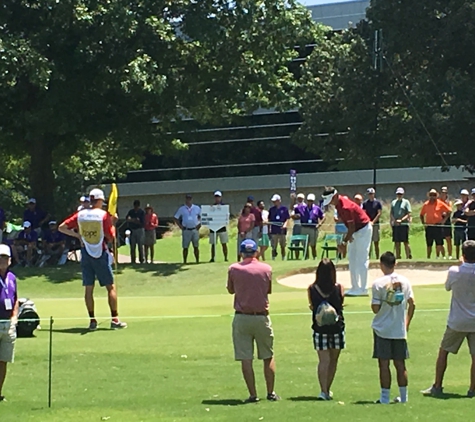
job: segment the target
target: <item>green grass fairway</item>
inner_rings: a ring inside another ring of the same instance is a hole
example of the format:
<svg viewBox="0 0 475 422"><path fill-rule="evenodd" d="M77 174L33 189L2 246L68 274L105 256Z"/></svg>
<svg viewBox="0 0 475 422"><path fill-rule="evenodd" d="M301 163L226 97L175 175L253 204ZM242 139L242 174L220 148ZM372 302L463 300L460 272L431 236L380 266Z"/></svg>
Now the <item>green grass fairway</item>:
<svg viewBox="0 0 475 422"><path fill-rule="evenodd" d="M445 399L424 398L418 392L432 383L436 353L445 324L450 297L441 286L415 287L417 310L409 338L411 358L408 364L410 381L408 405L383 406L371 404L379 395L377 364L371 357L372 349L371 315L368 298L353 298L346 300L347 348L343 353L333 390L336 397L333 402L316 402L315 398L319 392L315 368L317 360L311 341L310 319L305 292L276 285L271 298L271 314L276 336L275 348L277 364L276 391L283 397L281 402L240 405L247 394L238 363L234 362L231 339L232 297L225 292L227 263L188 265L169 263L152 266L139 266L134 269L122 267L117 279L121 317L130 324L128 329L120 332L108 331L108 310L104 290L96 290L96 309L101 325L97 332L85 334L84 329L88 322L83 303L78 264L71 264L61 269L31 269L19 271L19 295L34 298L42 318L55 317L54 332L53 409L47 409L48 323L44 320L36 339L18 339L15 364L10 365L4 392L9 402L0 403L0 422L33 421L200 421L307 421L319 419L329 421L467 421L473 412L473 401L464 398L468 386L469 356L465 345L459 356L451 358L444 388L452 395ZM308 262L276 262L272 263L276 277L312 264ZM179 257L180 251L174 238L159 243L171 255ZM265 393L261 363L256 361L256 377L261 398ZM394 385L392 397L398 393Z"/></svg>

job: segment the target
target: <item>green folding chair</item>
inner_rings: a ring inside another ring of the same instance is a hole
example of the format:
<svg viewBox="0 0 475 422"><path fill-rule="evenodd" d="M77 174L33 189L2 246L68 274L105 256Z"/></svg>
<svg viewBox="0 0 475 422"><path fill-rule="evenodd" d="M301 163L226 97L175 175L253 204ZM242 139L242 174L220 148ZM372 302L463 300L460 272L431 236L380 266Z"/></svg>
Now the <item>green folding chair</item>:
<svg viewBox="0 0 475 422"><path fill-rule="evenodd" d="M329 258L329 252L335 252L335 261L338 262L340 255L338 249L338 245L342 242L343 238L343 234L326 234L323 241L321 259L325 258L323 257Z"/></svg>
<svg viewBox="0 0 475 422"><path fill-rule="evenodd" d="M309 235L291 235L290 242L288 247L289 253L288 260L294 260L296 255L296 251L302 252L301 259L302 260L306 259L307 252L308 246L308 241Z"/></svg>

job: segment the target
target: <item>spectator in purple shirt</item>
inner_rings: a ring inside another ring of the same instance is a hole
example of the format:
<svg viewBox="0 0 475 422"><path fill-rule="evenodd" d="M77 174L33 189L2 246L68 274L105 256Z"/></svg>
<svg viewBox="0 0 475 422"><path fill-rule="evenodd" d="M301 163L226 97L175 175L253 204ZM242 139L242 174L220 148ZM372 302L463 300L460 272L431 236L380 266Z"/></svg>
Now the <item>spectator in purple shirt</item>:
<svg viewBox="0 0 475 422"><path fill-rule="evenodd" d="M4 210L0 206L0 243L2 243L3 239L3 232L5 228L6 224L6 218Z"/></svg>
<svg viewBox="0 0 475 422"><path fill-rule="evenodd" d="M58 231L57 222L53 220L49 222L49 230L45 237L45 255L48 256L48 260L54 257L54 264L56 264L64 253L66 242L66 236L62 233Z"/></svg>
<svg viewBox="0 0 475 422"><path fill-rule="evenodd" d="M23 218L24 223L27 221L31 223L31 228L36 231L39 236L42 226L44 225L50 216L49 214L38 207L35 198L30 198L27 205L27 209L24 211Z"/></svg>
<svg viewBox="0 0 475 422"><path fill-rule="evenodd" d="M25 261L25 266L31 266L33 262L33 255L37 249L38 233L32 229L32 225L28 220L23 223L23 229L15 240L14 243L13 254L15 258L18 263Z"/></svg>
<svg viewBox="0 0 475 422"><path fill-rule="evenodd" d="M301 234L308 236L308 249L312 249L312 256L315 260L317 256L316 246L318 237L318 230L324 222L325 218L323 211L319 206L314 203L316 198L314 194L307 194L307 204L300 204L295 211L300 218L302 227ZM306 256L309 257L309 252L307 249Z"/></svg>
<svg viewBox="0 0 475 422"><path fill-rule="evenodd" d="M373 225L372 240L372 244L374 244L375 259L379 259L380 253L379 243L380 239L380 226L379 221L381 216L382 210L382 205L380 201L375 198L375 188L368 188L367 191L368 199L364 202L362 206L364 210L370 219ZM372 252L370 249L370 257Z"/></svg>
<svg viewBox="0 0 475 422"><path fill-rule="evenodd" d="M13 362L14 356L14 349L16 337L16 326L18 310L17 287L16 278L14 274L9 270L11 255L10 247L2 244L0 247L0 402L5 399L2 392L7 370L7 364Z"/></svg>
<svg viewBox="0 0 475 422"><path fill-rule="evenodd" d="M268 221L270 226L270 230L272 253L272 258L274 261L278 254L277 251L277 246L280 245L282 258L284 261L286 253L286 242L287 226L290 219L289 209L281 205L281 198L279 194L274 194L271 199L274 205L269 210L269 216Z"/></svg>

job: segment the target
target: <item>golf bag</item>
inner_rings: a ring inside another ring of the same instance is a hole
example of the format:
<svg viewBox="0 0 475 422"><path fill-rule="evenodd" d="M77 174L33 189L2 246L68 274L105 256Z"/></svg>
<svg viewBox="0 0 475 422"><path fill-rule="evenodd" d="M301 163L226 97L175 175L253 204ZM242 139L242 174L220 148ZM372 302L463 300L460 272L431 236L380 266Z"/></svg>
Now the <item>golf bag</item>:
<svg viewBox="0 0 475 422"><path fill-rule="evenodd" d="M20 298L19 301L18 322L17 329L17 337L32 337L34 331L38 328L40 321L34 302L26 298Z"/></svg>

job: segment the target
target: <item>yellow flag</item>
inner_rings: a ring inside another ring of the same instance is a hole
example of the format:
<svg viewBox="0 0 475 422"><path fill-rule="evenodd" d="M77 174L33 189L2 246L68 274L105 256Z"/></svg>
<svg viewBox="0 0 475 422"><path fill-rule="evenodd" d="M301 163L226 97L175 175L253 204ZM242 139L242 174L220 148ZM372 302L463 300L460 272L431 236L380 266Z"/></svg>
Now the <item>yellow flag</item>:
<svg viewBox="0 0 475 422"><path fill-rule="evenodd" d="M118 194L118 190L117 186L114 182L111 186L111 191L109 196L108 205L108 211L110 215L114 216L117 212Z"/></svg>

